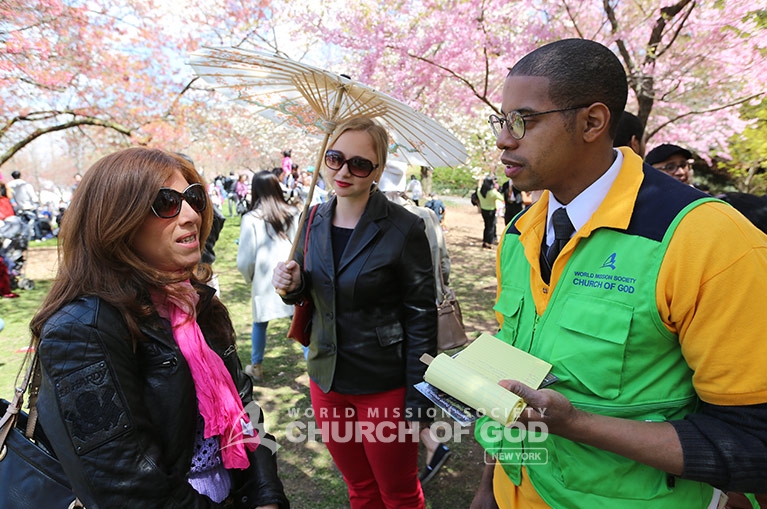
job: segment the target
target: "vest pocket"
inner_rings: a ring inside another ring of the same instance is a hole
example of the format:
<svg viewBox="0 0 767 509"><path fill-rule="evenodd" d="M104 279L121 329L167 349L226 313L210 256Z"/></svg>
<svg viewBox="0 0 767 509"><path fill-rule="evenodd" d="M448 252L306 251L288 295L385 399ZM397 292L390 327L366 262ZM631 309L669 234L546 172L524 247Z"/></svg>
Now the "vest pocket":
<svg viewBox="0 0 767 509"><path fill-rule="evenodd" d="M648 501L668 494L673 490L668 486L666 473L617 455L552 435L548 435L546 441L553 463L561 474L560 478L564 486L575 491L608 498L615 503L615 507L621 507L621 499L627 504L629 500Z"/></svg>
<svg viewBox="0 0 767 509"><path fill-rule="evenodd" d="M623 384L625 351L633 316L633 307L623 304L598 298L580 295L568 299L562 307L562 311L557 320L560 329L550 362L554 367L555 373L573 389L574 394L566 394L576 403L579 399L579 394L584 394L588 400L593 401L592 394L604 399L611 400L620 396Z"/></svg>
<svg viewBox="0 0 767 509"><path fill-rule="evenodd" d="M529 350L529 337L527 346L520 344L522 338L516 337L520 324L521 316L521 311L523 304L523 295L522 290L513 288L503 288L501 293L496 303L493 307L494 311L503 315L503 324L501 328L503 338L514 338L514 346L527 351Z"/></svg>

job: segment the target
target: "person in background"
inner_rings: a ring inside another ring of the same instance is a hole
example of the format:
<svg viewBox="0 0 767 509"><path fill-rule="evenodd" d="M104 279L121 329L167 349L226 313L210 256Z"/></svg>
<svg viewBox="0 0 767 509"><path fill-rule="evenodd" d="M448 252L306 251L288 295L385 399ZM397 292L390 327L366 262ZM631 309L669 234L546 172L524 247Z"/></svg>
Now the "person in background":
<svg viewBox="0 0 767 509"><path fill-rule="evenodd" d="M528 402L515 430L532 424L548 432L542 441L538 433L504 433L498 424L483 418L475 427L475 438L498 460L487 466L472 507L619 507L623 509L719 507L721 491L762 491L767 485L767 379L760 370L767 353L765 307L767 303L767 238L733 208L650 167L628 147L613 148L613 140L628 93L627 77L619 59L609 48L587 39L565 39L539 47L512 66L504 82L500 116L489 117L506 174L522 190L546 189L541 198L509 226L498 250L496 311L501 325L496 337L550 363L558 381L549 388L537 390L510 379L499 383ZM517 461L503 453L535 447L548 461Z"/></svg>
<svg viewBox="0 0 767 509"><path fill-rule="evenodd" d="M639 118L635 115L625 110L621 115L613 145L614 147L629 146L639 157L644 157L646 149L646 140L644 134L644 126Z"/></svg>
<svg viewBox="0 0 767 509"><path fill-rule="evenodd" d="M687 185L693 186L692 169L692 153L688 150L676 145L670 144L662 144L652 149L645 158L646 163Z"/></svg>
<svg viewBox="0 0 767 509"><path fill-rule="evenodd" d="M423 189L420 181L416 177L416 176L412 174L410 180L407 185L406 190L410 198L415 204L417 206L421 205L418 203L423 195Z"/></svg>
<svg viewBox="0 0 767 509"><path fill-rule="evenodd" d="M11 202L7 195L7 189L6 184L0 182L0 220L4 220L9 217L16 216Z"/></svg>
<svg viewBox="0 0 767 509"><path fill-rule="evenodd" d="M247 201L249 188L248 183L248 174L240 174L235 184L236 206L237 213L241 215L245 213L249 208L248 199Z"/></svg>
<svg viewBox="0 0 767 509"><path fill-rule="evenodd" d="M445 240L439 220L433 209L420 207L408 200L405 191L406 186L405 175L407 164L403 162L388 161L378 184L378 189L392 202L402 206L410 212L420 217L424 221L426 234L429 244L432 263L434 270L435 294L438 300L446 293L450 275L450 259ZM422 427L420 434L420 441L426 449L426 466L418 476L423 486L432 480L453 453L444 443L440 443L432 433L430 427Z"/></svg>
<svg viewBox="0 0 767 509"><path fill-rule="evenodd" d="M73 183L70 189L69 200L71 200L71 196L76 190L79 185L79 184L82 179L82 175L79 172L74 175L73 179Z"/></svg>
<svg viewBox="0 0 767 509"><path fill-rule="evenodd" d="M306 172L302 172L301 177L300 184L298 188L298 193L301 203L305 203L311 188L311 184L315 170L315 166L308 166ZM315 205L327 201L328 194L324 186L324 179L319 175L312 193L311 205Z"/></svg>
<svg viewBox="0 0 767 509"><path fill-rule="evenodd" d="M509 179L501 185L500 192L503 196L504 208L504 219L506 226L510 223L514 216L520 212L525 206L524 201L523 192L513 186L513 181Z"/></svg>
<svg viewBox="0 0 767 509"><path fill-rule="evenodd" d="M425 203L424 207L432 210L436 215L442 230L446 231L444 224L444 218L446 213L446 209L444 203L437 194L433 193L429 195L429 200Z"/></svg>
<svg viewBox="0 0 767 509"><path fill-rule="evenodd" d="M283 299L291 305L305 295L314 303L308 364L312 405L325 442L347 485L351 508L425 508L424 497L418 478L418 441L412 438L432 419L433 405L413 387L422 380L426 367L420 360L422 354L437 355L437 317L433 270L423 220L388 200L375 186L386 164L389 137L383 126L362 116L337 126L325 152L326 178L335 193L329 201L318 206L309 231L307 252L304 258L304 233L300 234L293 261L277 263L272 280L277 291L285 292ZM350 440L340 440L330 430L348 427L364 426L377 430L373 439L365 433Z"/></svg>
<svg viewBox="0 0 767 509"><path fill-rule="evenodd" d="M221 211L216 207L211 207L213 215L210 232L207 237L201 256L201 263L206 264L211 267L211 271L210 278L207 284L216 290L216 296L220 298L220 287L217 274L212 272L212 265L216 258L214 248L222 230L226 219ZM194 162L191 157L183 153L177 152L175 154L183 158L194 167ZM215 186L215 181L208 185L208 196L210 199L210 193L211 185Z"/></svg>
<svg viewBox="0 0 767 509"><path fill-rule="evenodd" d="M253 176L251 188L251 207L242 217L237 256L237 267L247 283L251 285L252 329L251 363L245 367L245 372L257 382L263 381L263 362L267 336L267 327L270 320L291 316L294 308L284 303L271 284L271 276L277 261L283 261L288 259L298 220L299 210L286 202L278 178L268 171L260 171Z"/></svg>
<svg viewBox="0 0 767 509"><path fill-rule="evenodd" d="M60 232L58 274L31 325L32 346L39 356L42 378L36 407L41 424L76 496L88 507L289 508L277 470L273 437L263 432L261 411L252 399L252 383L241 369L235 346L236 335L227 310L206 284L210 272L200 265L201 252L213 220L203 180L188 160L166 151L136 147L123 150L100 159L86 172L73 199Z"/></svg>
<svg viewBox="0 0 767 509"><path fill-rule="evenodd" d="M503 202L504 199L497 189L497 183L494 177L488 176L483 179L482 185L477 193L484 226L483 229L483 240L482 247L488 249L493 249L493 245L497 243L496 220L497 202Z"/></svg>
<svg viewBox="0 0 767 509"><path fill-rule="evenodd" d="M36 211L39 205L39 198L32 185L21 178L21 174L18 170L11 173L13 179L7 183L7 189L8 195L14 205L14 208L18 214L23 211L30 212Z"/></svg>
<svg viewBox="0 0 767 509"><path fill-rule="evenodd" d="M228 176L222 179L222 195L228 207L228 217L232 217L233 213L233 205L236 211L237 197L235 191L235 187L237 182L237 178L233 172L229 172Z"/></svg>
<svg viewBox="0 0 767 509"><path fill-rule="evenodd" d="M292 163L291 155L292 151L289 149L282 151L283 158L281 164L282 173L281 182L287 186L287 179L291 174L293 162Z"/></svg>
<svg viewBox="0 0 767 509"><path fill-rule="evenodd" d="M716 195L716 198L723 200L731 205L744 215L750 221L763 232L767 234L767 195L758 196L751 194L739 192L724 192Z"/></svg>

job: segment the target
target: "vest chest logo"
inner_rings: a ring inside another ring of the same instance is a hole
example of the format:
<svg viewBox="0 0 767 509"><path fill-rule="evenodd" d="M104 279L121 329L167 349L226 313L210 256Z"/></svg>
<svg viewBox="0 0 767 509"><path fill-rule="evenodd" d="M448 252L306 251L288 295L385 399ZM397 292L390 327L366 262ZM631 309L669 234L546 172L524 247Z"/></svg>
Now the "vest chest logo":
<svg viewBox="0 0 767 509"><path fill-rule="evenodd" d="M612 252L595 272L580 270L576 267L573 267L572 278L569 283L577 287L584 287L598 289L605 291L615 291L623 293L632 294L636 291L635 286L638 280L637 278L613 273L618 268L617 259L617 252ZM609 273L604 273L603 269L609 269Z"/></svg>
<svg viewBox="0 0 767 509"><path fill-rule="evenodd" d="M603 263L600 268L610 268L613 270L617 269L616 268L615 264L616 258L616 254L614 251Z"/></svg>

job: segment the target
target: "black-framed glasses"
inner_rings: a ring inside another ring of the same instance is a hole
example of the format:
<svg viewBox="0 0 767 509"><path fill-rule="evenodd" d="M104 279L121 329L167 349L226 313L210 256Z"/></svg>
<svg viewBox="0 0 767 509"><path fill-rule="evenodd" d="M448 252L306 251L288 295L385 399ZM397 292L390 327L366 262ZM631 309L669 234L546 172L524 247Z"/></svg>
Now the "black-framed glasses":
<svg viewBox="0 0 767 509"><path fill-rule="evenodd" d="M524 137L526 129L525 124L525 119L552 113L556 113L574 110L584 108L592 104L585 104L576 106L556 109L539 112L526 113L524 114L515 110L506 113L505 118L491 114L488 121L495 136L499 137L503 128L505 123L509 132L514 139L520 140Z"/></svg>
<svg viewBox="0 0 767 509"><path fill-rule="evenodd" d="M340 152L332 149L325 152L325 163L328 168L334 171L338 171L346 164L350 173L355 176L361 178L367 178L379 165L373 164L370 160L357 156L348 159Z"/></svg>
<svg viewBox="0 0 767 509"><path fill-rule="evenodd" d="M182 206L182 202L186 201L195 212L200 213L206 209L207 203L207 195L203 186L198 183L190 184L182 193L170 188L161 188L156 198L151 207L154 214L160 218L171 218L175 217L180 213Z"/></svg>
<svg viewBox="0 0 767 509"><path fill-rule="evenodd" d="M660 166L653 165L653 167L657 169L666 173L674 173L678 169L685 170L691 166L692 162L691 160L687 160L677 163L672 162L664 165Z"/></svg>

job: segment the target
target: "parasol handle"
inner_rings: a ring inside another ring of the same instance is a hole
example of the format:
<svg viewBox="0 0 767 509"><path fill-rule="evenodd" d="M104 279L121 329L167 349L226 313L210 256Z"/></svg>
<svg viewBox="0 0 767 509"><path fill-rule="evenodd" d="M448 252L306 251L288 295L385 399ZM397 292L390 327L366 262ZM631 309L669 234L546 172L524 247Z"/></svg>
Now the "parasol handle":
<svg viewBox="0 0 767 509"><path fill-rule="evenodd" d="M320 151L318 155L317 161L310 185L308 194L304 203L297 227L286 263L293 260L297 245L301 235L302 229L306 219L312 200L314 191L319 174L321 165L324 157L326 146L332 133L326 133L323 140ZM280 290L277 292L281 295L285 295L284 291Z"/></svg>
<svg viewBox="0 0 767 509"><path fill-rule="evenodd" d="M313 176L310 185L309 191L300 216L298 225L291 247L288 259L286 263L293 260L298 241L312 201L314 190L320 171L326 148L332 133L335 129L335 126L331 132L326 131L317 159ZM335 103L330 118L335 119L341 106L342 100L346 90L345 85L339 85ZM285 291L278 291L279 295L284 295Z"/></svg>

